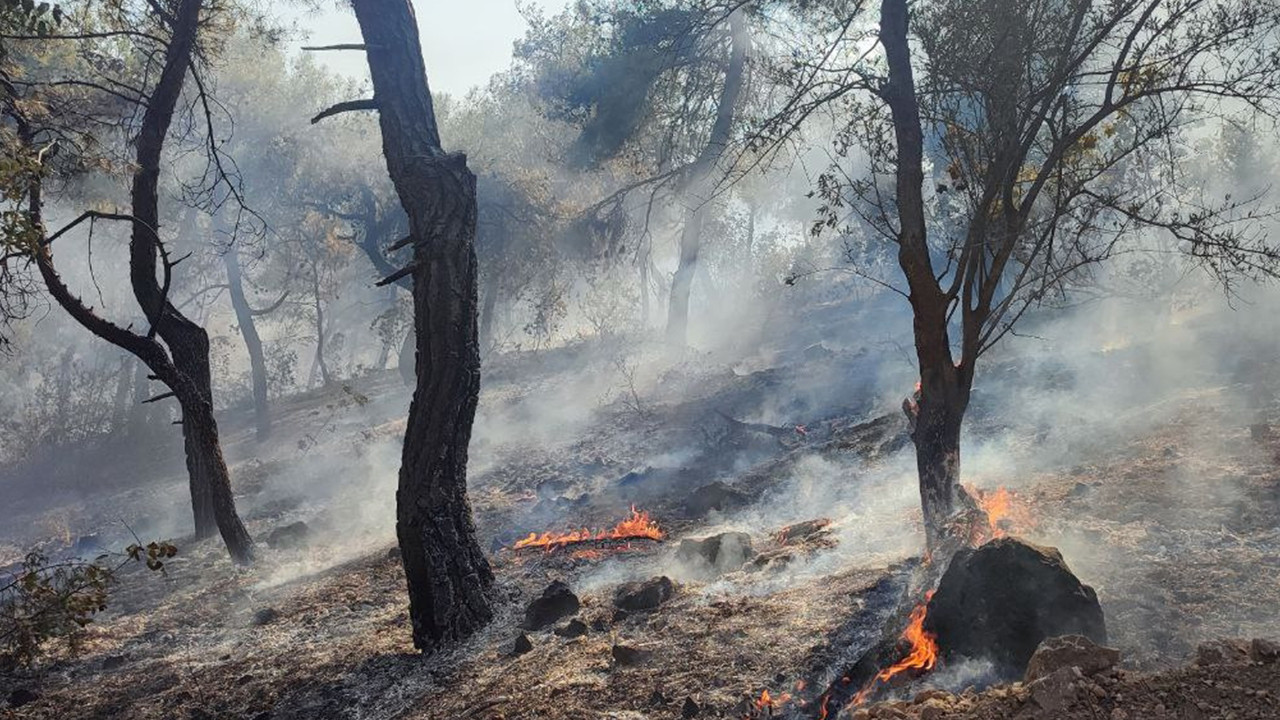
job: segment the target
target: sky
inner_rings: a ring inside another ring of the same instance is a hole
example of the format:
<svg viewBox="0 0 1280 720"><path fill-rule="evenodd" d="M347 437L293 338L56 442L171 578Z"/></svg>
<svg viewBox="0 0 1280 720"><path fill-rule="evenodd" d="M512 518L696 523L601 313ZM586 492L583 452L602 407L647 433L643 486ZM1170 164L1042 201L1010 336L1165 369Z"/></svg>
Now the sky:
<svg viewBox="0 0 1280 720"><path fill-rule="evenodd" d="M491 75L506 68L510 61L513 42L524 34L527 25L517 8L517 0L416 0L415 6L429 81L433 91L461 95L474 86L483 85ZM299 27L310 36L304 41L294 42L293 46L360 42L360 32L354 16L344 2L340 10L325 2L326 10L314 13L294 13ZM319 53L321 61L336 71L358 78L368 78L362 53L347 51ZM568 5L568 0L520 0L522 5L539 6L551 13Z"/></svg>

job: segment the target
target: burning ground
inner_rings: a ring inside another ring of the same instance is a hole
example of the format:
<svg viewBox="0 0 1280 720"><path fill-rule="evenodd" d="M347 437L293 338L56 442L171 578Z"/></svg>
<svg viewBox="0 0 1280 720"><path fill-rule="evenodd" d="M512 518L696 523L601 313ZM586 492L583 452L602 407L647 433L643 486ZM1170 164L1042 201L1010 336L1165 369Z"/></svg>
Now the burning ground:
<svg viewBox="0 0 1280 720"><path fill-rule="evenodd" d="M877 643L908 628L912 641L895 648L904 669L870 686L857 681L865 706L830 705L828 714L937 718L1268 718L1280 715L1280 666L1248 655L1186 667L1201 643L1227 637L1275 637L1280 561L1280 442L1250 402L1258 387L1230 369L1205 371L1168 393L1146 393L1141 344L1088 357L1113 369L1126 411L1045 420L1036 410L1046 397L1100 393L1022 359L993 364L990 376L1024 393L1020 413L975 408L965 474L993 516L992 536L1007 534L1058 547L1074 573L1097 590L1121 665L1065 684L1047 712L1030 685L993 686L983 668L934 663L923 628L919 512L899 397L874 393L889 372L866 350L807 344L728 366L706 357L652 371L637 394L622 393L599 361L592 372L591 348L565 348L540 357L501 357L489 365L474 449L472 495L478 529L496 567L499 615L478 637L423 659L410 646L401 568L392 551L391 499L405 397L391 377L292 401L269 450L253 445L240 418L227 418L237 489L252 531L268 545L253 570L232 569L217 546L183 543L161 576L130 568L75 656L57 648L40 668L2 679L4 696L28 701L0 712L14 718L535 718L820 717L823 696ZM34 544L115 543L121 522L93 508L119 508L134 532L164 533L166 516L181 516L181 478L132 465L108 449L95 449L101 485L53 488L57 501L16 506L4 538L11 556ZM557 580L575 597L539 629L530 629L529 606ZM716 549L684 541L719 536Z"/></svg>

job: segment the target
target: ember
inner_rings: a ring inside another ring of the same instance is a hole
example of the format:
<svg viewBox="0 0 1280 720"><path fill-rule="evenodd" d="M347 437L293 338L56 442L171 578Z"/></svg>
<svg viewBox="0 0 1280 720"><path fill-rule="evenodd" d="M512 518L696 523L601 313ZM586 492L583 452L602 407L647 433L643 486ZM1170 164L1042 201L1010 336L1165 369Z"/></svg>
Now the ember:
<svg viewBox="0 0 1280 720"><path fill-rule="evenodd" d="M888 668L882 670L855 695L850 704L857 706L864 703L876 687L888 681L899 674L908 670L918 670L927 671L933 669L938 659L938 647L935 636L923 629L927 611L927 605L933 594L932 590L927 593L924 601L912 610L907 628L902 632L902 638L910 644L910 650L904 658Z"/></svg>
<svg viewBox="0 0 1280 720"><path fill-rule="evenodd" d="M548 551L579 543L606 541L627 541L635 539L660 540L666 537L657 524L647 512L639 511L632 507L630 516L620 522L610 530L593 531L585 529L560 533L546 532L541 534L531 533L525 538L516 542L513 547L517 550L536 547L544 548Z"/></svg>

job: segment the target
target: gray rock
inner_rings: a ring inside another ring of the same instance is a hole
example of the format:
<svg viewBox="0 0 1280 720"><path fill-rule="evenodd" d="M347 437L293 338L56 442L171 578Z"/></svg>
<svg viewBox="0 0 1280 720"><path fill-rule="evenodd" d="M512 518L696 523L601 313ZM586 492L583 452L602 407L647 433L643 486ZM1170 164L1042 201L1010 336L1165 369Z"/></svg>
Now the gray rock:
<svg viewBox="0 0 1280 720"><path fill-rule="evenodd" d="M302 520L273 529L267 536L266 543L269 547L276 549L297 549L305 547L309 544L311 531L308 525Z"/></svg>
<svg viewBox="0 0 1280 720"><path fill-rule="evenodd" d="M1028 664L1024 681L1030 683L1063 668L1077 667L1085 675L1092 675L1107 671L1119 663L1121 653L1118 649L1100 646L1080 634L1047 638L1039 645Z"/></svg>
<svg viewBox="0 0 1280 720"><path fill-rule="evenodd" d="M1196 664L1203 666L1216 665L1240 665L1247 664L1250 659L1250 644L1245 639L1221 639L1201 643L1196 649Z"/></svg>
<svg viewBox="0 0 1280 720"><path fill-rule="evenodd" d="M643 611L655 609L672 597L675 592L675 587L671 580L665 576L658 576L647 580L623 584L615 592L614 604L618 609L629 612Z"/></svg>
<svg viewBox="0 0 1280 720"><path fill-rule="evenodd" d="M525 619L521 627L528 630L540 630L578 612L580 608L580 601L564 582L558 580L551 583L538 598L534 599L526 609Z"/></svg>
<svg viewBox="0 0 1280 720"><path fill-rule="evenodd" d="M689 565L696 571L709 575L715 575L740 569L746 563L755 557L752 547L750 535L740 532L727 532L701 539L686 539L681 541L676 553L677 559Z"/></svg>
<svg viewBox="0 0 1280 720"><path fill-rule="evenodd" d="M579 619L573 619L563 626L557 627L553 632L560 637L571 638L582 637L588 633L588 626Z"/></svg>
<svg viewBox="0 0 1280 720"><path fill-rule="evenodd" d="M611 654L617 664L623 666L633 666L641 664L647 661L652 655L652 651L619 644L612 645Z"/></svg>
<svg viewBox="0 0 1280 720"><path fill-rule="evenodd" d="M533 646L529 638L526 634L522 633L517 636L513 644L513 654L518 655L524 654L532 650Z"/></svg>
<svg viewBox="0 0 1280 720"><path fill-rule="evenodd" d="M279 617L279 612L272 607L266 607L255 611L252 622L253 625L258 626L269 624Z"/></svg>

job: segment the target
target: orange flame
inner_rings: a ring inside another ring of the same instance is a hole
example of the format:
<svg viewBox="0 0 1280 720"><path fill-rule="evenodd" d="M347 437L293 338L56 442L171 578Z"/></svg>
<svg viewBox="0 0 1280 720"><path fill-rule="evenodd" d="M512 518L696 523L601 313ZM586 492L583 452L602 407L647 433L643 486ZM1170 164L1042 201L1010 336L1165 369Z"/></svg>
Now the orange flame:
<svg viewBox="0 0 1280 720"><path fill-rule="evenodd" d="M987 526L973 528L971 541L973 545L978 545L988 540L1007 537L1010 529L1016 527L1020 533L1034 525L1034 519L1027 504L1019 499L1017 493L1004 487L1000 487L992 491L986 491L967 484L966 488L987 515Z"/></svg>
<svg viewBox="0 0 1280 720"><path fill-rule="evenodd" d="M532 547L543 547L549 551L577 543L593 541L642 539L661 540L666 536L647 512L639 511L633 506L629 517L621 521L610 530L592 531L588 529L577 530L560 533L546 532L540 535L532 532L525 538L516 542L513 547L517 550Z"/></svg>
<svg viewBox="0 0 1280 720"><path fill-rule="evenodd" d="M931 590L925 595L925 601L915 607L910 614L908 627L903 631L901 638L910 644L910 650L904 658L888 668L882 670L855 695L851 704L862 705L877 686L886 682L897 675L908 670L931 670L935 667L938 657L938 647L935 635L924 630L923 627L927 612L927 604L935 592Z"/></svg>

